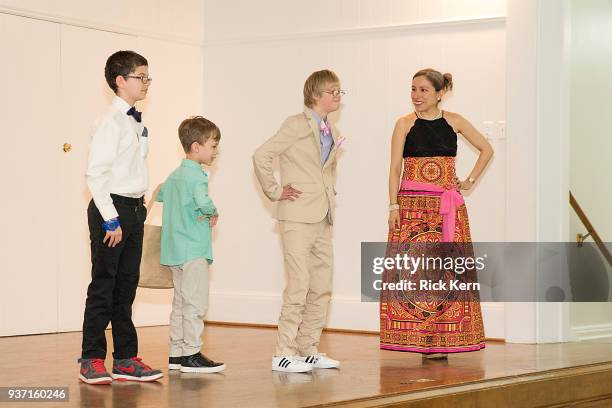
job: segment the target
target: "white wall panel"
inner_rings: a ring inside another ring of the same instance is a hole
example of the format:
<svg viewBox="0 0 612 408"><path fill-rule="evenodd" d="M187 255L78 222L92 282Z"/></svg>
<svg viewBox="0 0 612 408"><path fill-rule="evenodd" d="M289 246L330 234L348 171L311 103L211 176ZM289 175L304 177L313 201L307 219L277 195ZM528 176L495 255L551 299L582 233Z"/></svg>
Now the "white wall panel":
<svg viewBox="0 0 612 408"><path fill-rule="evenodd" d="M334 228L335 267L334 290L328 327L378 330L377 304L360 304L360 242L365 241L385 241L387 232L387 185L390 137L396 118L412 110L410 99L411 76L419 69L429 66L455 74L456 89L443 107L462 114L482 130L482 121L503 121L505 114L505 28L502 20L477 24L400 28L389 31L366 29L336 35L332 33L311 36L286 34L259 41L216 42L209 37L204 52L204 111L222 129L221 157L215 166L211 189L222 214L230 214L218 226L214 249L216 258L209 319L275 324L284 280L281 246L276 223L271 217L272 204L264 197L252 173L251 154L260 144L275 133L284 118L302 110L302 88L305 78L314 70L330 68L339 74L343 88L348 89L341 111L332 116L347 139L342 147L338 167L337 219ZM504 229L505 175L504 141L496 141L497 154L477 190L467 197L474 241L503 240ZM503 305L483 305L488 325L486 336L504 338ZM477 157L475 152L460 141L459 175L466 176ZM206 2L208 29L214 30L215 20L222 21L224 5L219 2ZM299 22L301 14L294 17L293 33L321 30L317 23ZM269 27L251 27L253 37L270 35ZM398 5L380 1L379 13ZM367 9L372 3L359 2L359 12ZM370 25L381 23L379 17L373 14ZM232 33L237 39L241 30ZM337 16L341 26L343 14Z"/></svg>

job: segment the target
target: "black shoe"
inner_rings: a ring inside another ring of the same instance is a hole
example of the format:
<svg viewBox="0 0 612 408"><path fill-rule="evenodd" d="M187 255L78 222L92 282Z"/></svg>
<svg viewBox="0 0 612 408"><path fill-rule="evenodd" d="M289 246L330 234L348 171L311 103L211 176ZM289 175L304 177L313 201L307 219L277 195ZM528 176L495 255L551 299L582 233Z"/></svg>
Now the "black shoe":
<svg viewBox="0 0 612 408"><path fill-rule="evenodd" d="M225 364L221 362L215 362L202 355L200 352L199 352L190 356L184 356L181 365L180 371L187 373L214 373L222 371L226 368Z"/></svg>
<svg viewBox="0 0 612 408"><path fill-rule="evenodd" d="M424 360L443 360L448 359L448 354L446 353L425 353L421 355Z"/></svg>
<svg viewBox="0 0 612 408"><path fill-rule="evenodd" d="M169 361L168 368L171 370L178 370L181 368L181 364L183 361L184 357L180 356L181 357L169 357Z"/></svg>

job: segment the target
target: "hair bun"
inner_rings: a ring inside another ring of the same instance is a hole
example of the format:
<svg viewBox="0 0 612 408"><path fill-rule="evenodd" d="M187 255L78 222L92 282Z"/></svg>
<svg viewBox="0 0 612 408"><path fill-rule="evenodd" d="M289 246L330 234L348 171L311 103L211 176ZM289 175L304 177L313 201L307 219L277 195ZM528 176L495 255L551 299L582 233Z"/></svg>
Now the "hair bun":
<svg viewBox="0 0 612 408"><path fill-rule="evenodd" d="M453 86L453 77L451 73L444 73L443 75L445 88L448 90L452 90Z"/></svg>

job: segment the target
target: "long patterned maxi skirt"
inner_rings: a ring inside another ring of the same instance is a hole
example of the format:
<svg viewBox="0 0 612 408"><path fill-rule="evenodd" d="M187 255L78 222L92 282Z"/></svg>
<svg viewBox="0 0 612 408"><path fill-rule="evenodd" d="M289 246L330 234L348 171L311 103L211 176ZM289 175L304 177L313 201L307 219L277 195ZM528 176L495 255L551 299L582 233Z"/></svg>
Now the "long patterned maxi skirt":
<svg viewBox="0 0 612 408"><path fill-rule="evenodd" d="M404 269L405 264L383 273L383 282L413 281L417 290L382 289L380 305L380 349L424 353L454 353L480 350L485 347L483 323L478 290L454 290L450 289L450 279L467 285L477 281L475 268L459 275L454 267L449 270L443 268L421 269L412 268ZM439 213L440 193L399 189L398 196L401 224L400 229L389 231L386 257L394 257L399 253L415 258L443 259L473 256L473 252L467 210L464 204L457 208L453 243L442 243L442 217ZM402 179L437 185L447 189L455 188L455 157L437 157L410 157L405 159ZM449 283L447 287L437 290L419 289L420 280L435 282L441 281Z"/></svg>

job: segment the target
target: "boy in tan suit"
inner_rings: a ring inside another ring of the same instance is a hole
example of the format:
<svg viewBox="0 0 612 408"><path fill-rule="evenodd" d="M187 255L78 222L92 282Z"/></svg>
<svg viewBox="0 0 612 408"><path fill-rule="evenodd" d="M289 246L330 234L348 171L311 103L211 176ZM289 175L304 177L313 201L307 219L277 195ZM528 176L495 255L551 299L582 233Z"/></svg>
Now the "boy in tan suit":
<svg viewBox="0 0 612 408"><path fill-rule="evenodd" d="M275 135L258 148L253 157L255 173L266 196L277 203L277 215L280 225L287 281L283 296L283 303L278 325L278 337L275 353L272 359L272 370L286 372L306 372L316 368L339 368L339 362L319 353L317 348L326 319L332 288L333 253L331 231L334 218L336 169L336 152L340 135L337 129L327 121L327 115L339 109L342 94L339 78L330 69L311 73L304 85L304 102L306 109L301 113L288 117ZM273 161L277 156L280 161L280 185L273 174Z"/></svg>

